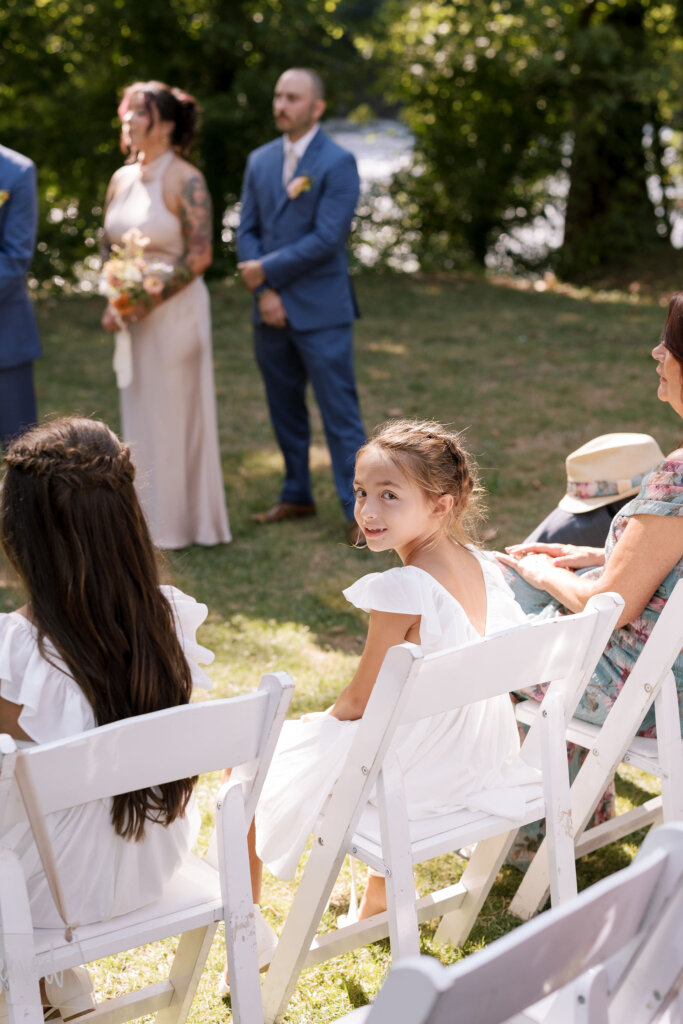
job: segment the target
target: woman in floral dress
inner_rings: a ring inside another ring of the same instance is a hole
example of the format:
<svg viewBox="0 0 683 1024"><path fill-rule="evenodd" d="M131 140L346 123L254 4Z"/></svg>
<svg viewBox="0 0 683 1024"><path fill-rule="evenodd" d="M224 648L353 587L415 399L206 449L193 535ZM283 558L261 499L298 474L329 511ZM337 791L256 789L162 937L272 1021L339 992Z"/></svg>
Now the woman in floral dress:
<svg viewBox="0 0 683 1024"><path fill-rule="evenodd" d="M639 493L621 509L613 521L604 550L570 545L537 543L513 546L498 556L505 565L507 579L524 610L531 616L551 617L559 611L579 612L594 594L611 591L621 594L626 605L577 709L576 717L600 725L615 701L678 580L683 577L683 445L645 476ZM660 378L657 395L683 419L683 291L673 295L660 342L652 351ZM678 691L679 712L683 726L683 652L672 666ZM638 735L655 736L654 708L650 708ZM540 687L527 695L540 701L544 694Z"/></svg>

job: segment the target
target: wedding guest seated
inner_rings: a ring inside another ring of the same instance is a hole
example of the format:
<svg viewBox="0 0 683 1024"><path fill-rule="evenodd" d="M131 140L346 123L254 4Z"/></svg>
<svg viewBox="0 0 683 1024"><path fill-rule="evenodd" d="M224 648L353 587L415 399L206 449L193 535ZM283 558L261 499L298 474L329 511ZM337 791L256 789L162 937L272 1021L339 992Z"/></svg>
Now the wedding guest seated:
<svg viewBox="0 0 683 1024"><path fill-rule="evenodd" d="M173 587L160 587L155 553L133 484L135 472L128 449L103 422L73 417L35 427L13 442L5 456L6 471L0 501L0 543L25 590L26 603L15 611L0 615L0 732L9 734L21 745L49 743L120 719L188 703L194 685L207 688L211 683L196 661L211 662L214 656L196 643L195 634L208 609ZM122 915L157 899L169 878L179 869L198 832L199 818L192 798L193 780L189 779L48 815L46 821L72 918L84 925ZM25 871L34 925L55 928L62 924L27 824L0 831L0 843L15 850ZM78 968L43 984L53 1018L67 1018L93 1008L91 980L85 968Z"/></svg>
<svg viewBox="0 0 683 1024"><path fill-rule="evenodd" d="M555 509L536 527L523 543L550 542L604 547L612 520L631 497L637 494L644 476L663 460L664 456L656 441L650 435L637 433L610 433L594 438L566 457L567 490Z"/></svg>
<svg viewBox="0 0 683 1024"><path fill-rule="evenodd" d="M257 808L251 854L254 901L259 902L262 861L281 879L292 879L309 835L343 767L387 649L406 640L420 645L425 654L464 643L526 621L494 559L484 556L470 541L478 519L478 473L459 436L432 422L394 421L382 426L357 453L354 482L356 521L371 552L396 551L403 565L366 575L343 592L348 602L370 614L366 644L354 676L328 711L285 722ZM521 785L533 771L518 759L519 741L512 704L506 694L400 728L392 744L403 770L410 816L420 818L465 806L475 806L484 788L490 801L501 788L500 813L513 819L522 812ZM366 918L386 908L384 877L371 872L359 915ZM265 921L259 919L264 951L268 940ZM220 989L227 995L227 978Z"/></svg>
<svg viewBox="0 0 683 1024"><path fill-rule="evenodd" d="M578 718L601 725L623 686L673 588L683 574L683 447L679 447L644 477L637 494L615 516L604 548L553 543L525 542L497 555L506 568L506 577L523 609L532 616L551 617L559 611L581 612L592 595L613 590L625 598L624 610L576 711ZM679 418L683 418L683 291L673 295L661 339L652 352L657 365L659 399L669 404ZM683 653L673 665L683 723ZM641 727L640 735L655 736L654 709L650 709ZM538 700L544 695L541 687L526 695Z"/></svg>

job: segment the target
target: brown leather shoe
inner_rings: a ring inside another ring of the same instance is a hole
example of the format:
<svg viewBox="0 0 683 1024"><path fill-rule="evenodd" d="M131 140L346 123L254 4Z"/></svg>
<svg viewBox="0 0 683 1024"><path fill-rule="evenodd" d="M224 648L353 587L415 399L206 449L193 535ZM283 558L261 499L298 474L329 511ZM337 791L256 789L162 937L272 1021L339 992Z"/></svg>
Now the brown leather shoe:
<svg viewBox="0 0 683 1024"><path fill-rule="evenodd" d="M311 516L316 514L316 508L315 504L304 504L280 501L266 511L257 513L251 515L251 520L255 523L263 525L282 521L287 519Z"/></svg>
<svg viewBox="0 0 683 1024"><path fill-rule="evenodd" d="M348 528L348 542L351 546L359 549L367 547L367 542L363 532L355 521L350 521Z"/></svg>

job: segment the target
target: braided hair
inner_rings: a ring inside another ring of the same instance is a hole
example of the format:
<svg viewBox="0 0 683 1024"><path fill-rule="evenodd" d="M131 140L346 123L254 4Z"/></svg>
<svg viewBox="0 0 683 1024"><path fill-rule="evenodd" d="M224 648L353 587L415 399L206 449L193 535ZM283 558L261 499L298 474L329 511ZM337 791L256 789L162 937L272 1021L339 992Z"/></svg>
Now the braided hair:
<svg viewBox="0 0 683 1024"><path fill-rule="evenodd" d="M461 434L449 430L435 421L400 419L386 422L377 428L363 447L359 449L356 459L368 449L378 449L391 459L427 495L436 497L449 493L454 498L453 507L444 521L443 528L448 536L460 543L476 543L477 529L484 517L481 485L475 460L464 447Z"/></svg>
<svg viewBox="0 0 683 1024"><path fill-rule="evenodd" d="M104 423L76 416L48 422L25 433L11 444L4 460L7 468L0 503L0 543L27 590L29 616L36 629L40 654L54 665L45 642L50 642L91 705L97 726L188 702L192 686L190 670L176 634L171 607L160 590L155 550L133 486L135 471L128 449ZM185 811L195 780L188 779L113 797L112 822L117 835L138 840L143 838L146 820L168 825Z"/></svg>

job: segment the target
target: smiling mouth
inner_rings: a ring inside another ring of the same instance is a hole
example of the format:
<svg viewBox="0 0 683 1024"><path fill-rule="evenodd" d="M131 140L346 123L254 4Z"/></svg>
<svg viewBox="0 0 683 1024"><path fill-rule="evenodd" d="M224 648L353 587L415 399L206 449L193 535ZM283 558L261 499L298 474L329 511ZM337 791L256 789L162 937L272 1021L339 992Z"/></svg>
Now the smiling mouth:
<svg viewBox="0 0 683 1024"><path fill-rule="evenodd" d="M378 528L362 527L364 534L368 537L377 537L386 532L386 528Z"/></svg>

